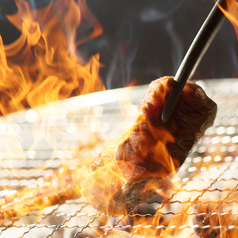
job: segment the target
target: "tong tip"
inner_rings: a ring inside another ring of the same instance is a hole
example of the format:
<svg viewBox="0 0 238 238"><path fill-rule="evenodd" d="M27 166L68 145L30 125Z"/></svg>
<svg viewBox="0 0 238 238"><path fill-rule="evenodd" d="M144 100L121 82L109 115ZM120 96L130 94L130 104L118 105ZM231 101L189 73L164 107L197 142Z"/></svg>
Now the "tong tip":
<svg viewBox="0 0 238 238"><path fill-rule="evenodd" d="M168 94L166 98L165 104L163 109L162 112L161 118L164 123L167 123L169 120L171 116L177 102L181 92L183 88L183 86L176 81L174 81Z"/></svg>

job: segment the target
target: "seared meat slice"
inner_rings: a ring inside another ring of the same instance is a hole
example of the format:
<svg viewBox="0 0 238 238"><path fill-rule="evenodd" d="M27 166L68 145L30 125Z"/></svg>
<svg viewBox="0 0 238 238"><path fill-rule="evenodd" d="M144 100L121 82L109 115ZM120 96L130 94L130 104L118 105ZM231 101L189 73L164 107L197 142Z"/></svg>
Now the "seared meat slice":
<svg viewBox="0 0 238 238"><path fill-rule="evenodd" d="M165 124L161 119L161 115L166 96L173 82L173 77L163 77L152 82L149 86L139 107L139 114L132 127L111 146L94 160L92 164L92 171L82 178L79 185L81 193L86 199L90 203L97 209L115 216L128 213L137 205L144 202L154 194L155 188L159 188L164 185L162 179L181 166L194 145L203 135L206 129L212 125L216 115L217 106L211 99L207 97L203 89L193 82L188 82L185 86L170 120ZM75 178L79 176L75 175Z"/></svg>

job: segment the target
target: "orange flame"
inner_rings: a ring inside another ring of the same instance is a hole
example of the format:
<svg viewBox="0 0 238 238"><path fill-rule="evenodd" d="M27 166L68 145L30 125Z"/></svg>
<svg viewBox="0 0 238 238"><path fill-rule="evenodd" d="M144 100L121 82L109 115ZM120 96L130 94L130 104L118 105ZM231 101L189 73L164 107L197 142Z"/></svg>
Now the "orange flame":
<svg viewBox="0 0 238 238"><path fill-rule="evenodd" d="M236 32L236 33L238 39L238 2L234 0L226 0L227 4L227 10L224 9L220 7L221 10L227 18L232 24Z"/></svg>
<svg viewBox="0 0 238 238"><path fill-rule="evenodd" d="M178 165L175 165L176 161L172 159L166 147L167 142L174 140L173 136L166 130L161 127L154 127L151 123L143 114L140 114L130 129L96 159L92 165L92 167L82 171L76 170L73 175L73 180L80 194L91 204L98 210L105 212L107 214L117 215L128 212L135 206L146 201L147 197L150 197L157 193L166 197L166 194L158 190L159 184L164 182L163 179L170 173L174 173ZM158 166L159 163L161 168L159 173L151 167ZM135 146L130 144L132 139ZM167 186L163 185L164 189ZM146 195L141 196L142 193ZM122 149L119 148L123 145Z"/></svg>
<svg viewBox="0 0 238 238"><path fill-rule="evenodd" d="M1 97L0 102L0 113L4 114L23 109L30 106L31 107L78 95L104 90L103 84L98 74L100 65L99 60L99 55L95 55L85 64L76 51L76 33L82 19L81 10L82 5L86 9L85 1L83 0L78 4L72 0L61 0L59 1L53 1L46 9L36 10L31 9L25 0L20 3L16 2L19 9L18 14L7 16L8 20L22 32L21 37L13 43L4 46L2 41L0 41L0 79L1 77L0 90ZM103 31L98 23L94 20L95 25L93 31L86 39L98 36Z"/></svg>
<svg viewBox="0 0 238 238"><path fill-rule="evenodd" d="M15 42L7 46L0 42L0 59L1 63L0 74L2 81L0 85L0 111L3 115L29 106L31 107L82 94L103 90L104 87L98 75L100 65L99 60L99 55L94 56L85 64L76 52L76 45L101 34L102 30L97 22L94 26L94 31L85 39L75 42L76 31L82 19L81 11L86 7L84 0L77 4L72 0L60 0L54 2L43 11L30 9L27 3L23 1L23 6L18 4L19 12L16 16L8 16L8 18L22 33L21 37ZM102 157L103 166L93 171L86 163L73 171L69 170L66 165L60 173L53 173L51 177L45 180L42 187L36 186L29 190L24 190L21 196L3 199L1 204L0 219L4 220L14 216L21 216L35 209L41 210L48 206L63 202L68 199L79 198L82 194L87 201L99 210L110 214L112 210L121 214L116 210L119 205L127 210L126 204L118 204L116 197L122 198L122 203L126 202L128 206L135 205L127 196L125 199L121 197L135 181L130 181L134 175L139 181L139 187L143 190L143 194L156 193L166 200L170 195L167 188L174 186L167 177L169 173L175 173L176 168L180 165L179 161L173 160L169 154L165 145L175 139L166 130L160 127L156 128L141 114L134 125L133 130L137 124L141 142L136 145L142 156L142 160L149 150L154 151L159 161L153 161L160 163L164 169L160 171L159 175L151 170L145 171L135 171L135 162L126 160L126 155L122 154L122 160L117 160L114 153L119 148L112 145ZM164 220L160 214L163 204L153 218L132 214L134 226L132 233L144 236L152 236L171 237L175 235L172 228L178 224L183 224L184 218L180 216L170 221ZM136 131L130 130L120 138L121 142L126 141ZM163 191L158 190L160 179L164 179ZM138 191L133 191L133 195L143 202L145 198L136 196ZM187 212L182 206L180 212ZM128 223L128 216L122 222ZM147 132L152 134L148 137ZM146 124L147 130L143 128ZM147 145L151 143L151 148Z"/></svg>

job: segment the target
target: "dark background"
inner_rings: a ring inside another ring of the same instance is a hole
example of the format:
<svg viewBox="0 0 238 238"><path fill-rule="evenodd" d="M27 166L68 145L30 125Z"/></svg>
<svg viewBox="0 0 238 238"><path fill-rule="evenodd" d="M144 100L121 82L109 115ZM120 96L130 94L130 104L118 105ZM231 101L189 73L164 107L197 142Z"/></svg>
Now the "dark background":
<svg viewBox="0 0 238 238"><path fill-rule="evenodd" d="M79 46L78 50L86 61L93 54L100 53L101 57L101 61L104 66L100 72L101 76L104 81L107 88L115 88L128 85L132 79L136 79L138 85L148 83L152 80L165 75L174 75L188 48L203 22L214 4L214 0L86 0L88 7L98 20L102 26L104 30L103 34L99 37ZM197 69L194 75L194 79L205 79L238 77L238 48L237 39L233 27L228 20L226 20L214 40ZM0 20L0 33L3 38L4 44L10 43L19 37L20 33L6 20L5 14L14 14L17 10L12 0L0 0L0 7L1 11ZM28 0L32 7L43 8L51 1L49 0ZM79 29L77 38L80 38L84 33Z"/></svg>
<svg viewBox="0 0 238 238"><path fill-rule="evenodd" d="M104 33L107 43L101 52L102 60L107 66L103 77L106 81L108 87L120 86L121 83L128 84L131 78L137 79L139 84L147 83L156 78L166 75L175 75L177 69L192 41L214 4L213 0L158 0L123 0L119 1L111 0L88 0L87 2L90 9L99 20L105 30ZM215 39L202 60L195 73L194 78L199 79L222 78L238 76L238 63L237 59L238 55L237 39L233 27L227 19L222 26ZM126 48L124 55L120 54L119 46L124 44ZM125 45L129 38L131 45Z"/></svg>

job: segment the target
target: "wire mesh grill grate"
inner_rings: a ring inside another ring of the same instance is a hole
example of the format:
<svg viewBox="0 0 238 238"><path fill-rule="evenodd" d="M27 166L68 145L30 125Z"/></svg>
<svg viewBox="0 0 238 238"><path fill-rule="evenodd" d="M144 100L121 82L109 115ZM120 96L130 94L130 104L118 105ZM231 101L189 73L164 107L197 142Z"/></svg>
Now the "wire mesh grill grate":
<svg viewBox="0 0 238 238"><path fill-rule="evenodd" d="M234 237L238 232L238 150L237 146L238 140L238 80L234 79L210 80L197 82L204 87L207 93L218 105L218 114L214 126L208 129L205 136L201 139L178 172L177 176L172 177L173 187L168 191L168 196L161 204L156 202L144 207L140 213L117 217L110 217L93 209L83 198L69 201L61 205L52 206L40 212L32 212L15 221L6 221L0 228L0 237L133 237ZM9 196L17 190L32 183L42 183L44 177L49 175L65 162L69 162L73 166L79 163L82 158L91 158L97 155L112 139L116 138L129 127L136 114L137 105L144 93L145 86L139 86L132 89L118 89L112 92L96 93L90 102L90 95L73 98L47 106L16 113L0 119L0 181L0 197ZM152 211L156 211L155 215Z"/></svg>

